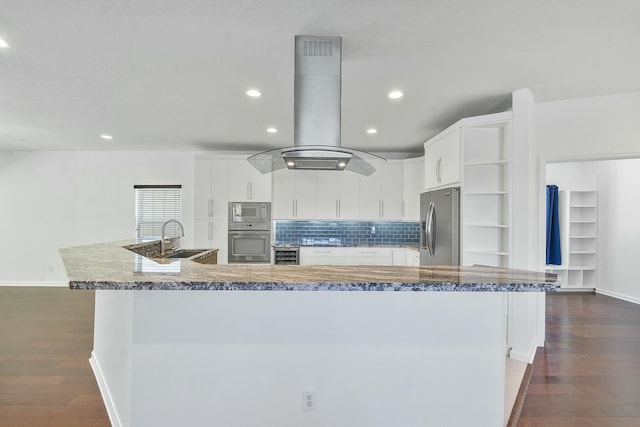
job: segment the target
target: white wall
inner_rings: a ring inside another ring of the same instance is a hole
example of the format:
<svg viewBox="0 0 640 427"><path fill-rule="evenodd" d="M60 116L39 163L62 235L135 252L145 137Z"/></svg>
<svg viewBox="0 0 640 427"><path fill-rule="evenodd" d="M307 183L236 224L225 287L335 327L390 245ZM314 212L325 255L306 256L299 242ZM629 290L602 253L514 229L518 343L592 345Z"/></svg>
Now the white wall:
<svg viewBox="0 0 640 427"><path fill-rule="evenodd" d="M540 182L541 198L544 190L546 163L561 160L632 158L640 158L640 91L622 94L536 104L535 114L537 147L541 173ZM638 229L636 222L638 217L637 199L634 195L638 175L635 163L619 163L608 172L602 169L597 172L584 172L585 165L573 165L574 172L580 175L580 185L592 187L594 183L599 187L606 185L608 192L599 191L599 225L598 291L640 302L640 289L636 289L632 269L634 260L629 258L637 253ZM544 223L544 206L540 206L539 221ZM602 223L608 224L611 228L603 234ZM563 183L557 174L553 179L559 186ZM540 241L544 241L544 228L541 226Z"/></svg>
<svg viewBox="0 0 640 427"><path fill-rule="evenodd" d="M637 188L640 181L640 159L622 159L618 160L553 163L547 164L547 184L557 184L560 189L573 190L598 190L598 224L597 291L614 296L640 303L640 288L637 282L636 266L638 259L638 243L640 239L640 199Z"/></svg>
<svg viewBox="0 0 640 427"><path fill-rule="evenodd" d="M61 283L67 280L58 252L58 248L109 241L134 238L135 232L134 184L183 184L183 219L185 230L184 246L190 245L193 235L193 152L134 152L80 151L0 151L0 192L2 203L0 211L0 234L3 240L0 246L0 284L11 285Z"/></svg>

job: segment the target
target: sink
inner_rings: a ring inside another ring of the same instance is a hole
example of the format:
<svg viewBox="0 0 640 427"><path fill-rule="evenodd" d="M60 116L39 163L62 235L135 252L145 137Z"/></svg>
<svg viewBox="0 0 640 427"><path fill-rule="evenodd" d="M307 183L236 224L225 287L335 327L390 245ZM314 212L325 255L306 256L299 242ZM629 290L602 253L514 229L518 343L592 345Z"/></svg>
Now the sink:
<svg viewBox="0 0 640 427"><path fill-rule="evenodd" d="M181 249L176 251L170 255L166 256L166 258L189 258L198 255L207 251L206 249L194 249L190 250L186 249Z"/></svg>

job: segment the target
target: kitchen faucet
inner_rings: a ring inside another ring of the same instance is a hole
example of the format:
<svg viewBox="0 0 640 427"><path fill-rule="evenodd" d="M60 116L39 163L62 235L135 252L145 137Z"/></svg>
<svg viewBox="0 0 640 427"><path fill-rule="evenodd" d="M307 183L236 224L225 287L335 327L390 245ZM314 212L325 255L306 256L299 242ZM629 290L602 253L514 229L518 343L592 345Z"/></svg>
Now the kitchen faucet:
<svg viewBox="0 0 640 427"><path fill-rule="evenodd" d="M178 237L184 237L184 230L183 226L180 221L179 221L175 219L171 219L167 221L162 225L161 238L161 252L160 254L161 256L165 254L165 229L166 225L172 222L176 223L179 227L180 231L180 236Z"/></svg>

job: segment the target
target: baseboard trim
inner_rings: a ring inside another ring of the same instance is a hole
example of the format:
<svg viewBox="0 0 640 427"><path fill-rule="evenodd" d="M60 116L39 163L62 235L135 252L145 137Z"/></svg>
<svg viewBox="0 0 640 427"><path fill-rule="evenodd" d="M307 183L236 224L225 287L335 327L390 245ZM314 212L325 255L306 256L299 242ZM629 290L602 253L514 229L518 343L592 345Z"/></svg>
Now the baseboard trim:
<svg viewBox="0 0 640 427"><path fill-rule="evenodd" d="M95 376L110 422L113 427L123 427L123 426L114 401L104 376L99 362L94 352L92 351L89 361Z"/></svg>
<svg viewBox="0 0 640 427"><path fill-rule="evenodd" d="M637 304L640 304L640 298L633 297L623 294L615 292L605 290L601 289L596 289L596 293L615 298L630 302Z"/></svg>
<svg viewBox="0 0 640 427"><path fill-rule="evenodd" d="M509 356L510 357L521 362L529 364L533 363L538 346L536 344L535 339L531 344L527 352L522 352L511 350Z"/></svg>
<svg viewBox="0 0 640 427"><path fill-rule="evenodd" d="M513 406L509 419L506 424L507 427L517 427L522 409L523 407L527 391L532 377L533 369L533 364L528 364L525 370L522 381Z"/></svg>
<svg viewBox="0 0 640 427"><path fill-rule="evenodd" d="M0 281L0 286L12 287L68 287L70 282L66 281Z"/></svg>

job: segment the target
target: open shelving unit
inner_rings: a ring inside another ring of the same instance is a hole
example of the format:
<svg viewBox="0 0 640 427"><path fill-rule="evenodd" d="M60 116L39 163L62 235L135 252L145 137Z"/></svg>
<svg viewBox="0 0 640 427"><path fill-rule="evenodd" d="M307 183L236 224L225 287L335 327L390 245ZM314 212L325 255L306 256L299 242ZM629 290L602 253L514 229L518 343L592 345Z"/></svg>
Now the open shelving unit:
<svg viewBox="0 0 640 427"><path fill-rule="evenodd" d="M561 190L558 195L561 244L562 264L558 266L548 264L546 271L560 275L561 280L561 288L569 290L591 290L596 288L597 278L597 211L598 207L597 192L588 190Z"/></svg>
<svg viewBox="0 0 640 427"><path fill-rule="evenodd" d="M462 193L461 202L462 206L461 265L471 265L476 264L506 267L510 267L510 241L511 237L510 222L510 173L511 119L482 124L464 127L462 135Z"/></svg>

